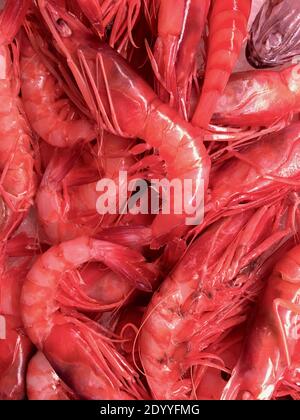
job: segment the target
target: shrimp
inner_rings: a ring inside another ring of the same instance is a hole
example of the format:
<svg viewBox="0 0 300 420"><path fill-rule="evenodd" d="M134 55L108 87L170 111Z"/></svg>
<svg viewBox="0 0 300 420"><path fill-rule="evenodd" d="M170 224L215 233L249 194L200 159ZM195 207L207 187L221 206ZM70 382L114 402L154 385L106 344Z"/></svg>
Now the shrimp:
<svg viewBox="0 0 300 420"><path fill-rule="evenodd" d="M51 248L36 260L29 273L22 290L21 301L22 317L25 329L29 337L39 350L43 352L62 380L75 391L78 396L85 399L117 399L140 398L145 397L145 392L138 379L138 375L118 353L114 347L109 336L103 333L103 329L99 326L75 311L68 310L57 299L62 275L77 268L88 261L95 260L103 263L115 272L127 278L133 283L148 287L149 278L153 275L146 265L144 260L139 253L119 245L87 237L81 237L74 240L62 243ZM76 301L72 307L76 308Z"/></svg>
<svg viewBox="0 0 300 420"><path fill-rule="evenodd" d="M215 110L218 100L224 91L230 76L238 60L243 43L247 35L247 26L252 4L252 0L213 0L209 26L210 30L209 37L209 45L205 76L201 95L192 119L193 124L206 128L208 125Z"/></svg>
<svg viewBox="0 0 300 420"><path fill-rule="evenodd" d="M227 161L216 169L211 178L210 193L206 203L204 223L194 229L199 230L203 229L213 221L226 214L232 214L244 210L266 204L285 196L290 192L297 190L299 183L299 166L298 157L300 144L299 140L300 128L300 123L295 123L275 135L270 134L264 137L257 142L244 148L241 152L232 152L235 157Z"/></svg>
<svg viewBox="0 0 300 420"><path fill-rule="evenodd" d="M18 44L11 44L11 49L8 45L10 39L6 37L11 37L16 33L18 26L22 23L20 19L23 15L23 6L26 10L29 2L16 2L20 13L14 16L15 9L13 4L8 1L0 16L1 22L1 38L5 37L5 42L0 44L0 117L1 136L0 157L0 205L1 209L0 226L0 239L3 240L7 239L21 222L24 216L31 205L35 189L35 183L34 164L31 146L31 133L23 114L22 104L19 95L19 80L18 73L19 69L18 65L19 53ZM11 51L13 55L13 61L11 55Z"/></svg>
<svg viewBox="0 0 300 420"><path fill-rule="evenodd" d="M226 331L243 322L251 300L257 297L262 288L263 265L269 254L285 240L291 236L291 229L278 229L278 215L284 215L281 204L268 207L263 207L256 211L247 211L224 219L213 225L199 237L187 251L177 266L164 281L161 287L154 295L148 307L141 329L139 339L141 360L153 397L159 399L190 399L193 386L190 369L205 358L204 350L215 341Z"/></svg>
<svg viewBox="0 0 300 420"><path fill-rule="evenodd" d="M300 262L300 246L298 245L283 256L275 266L273 272L268 280L264 294L258 305L254 321L246 338L242 354L222 395L223 400L241 399L246 400L269 400L273 395L276 385L282 378L285 372L291 365L293 357L299 338L299 325L300 317L299 294Z"/></svg>
<svg viewBox="0 0 300 420"><path fill-rule="evenodd" d="M31 4L31 0L13 0L15 1L6 0L2 8L0 3L0 45L11 43L22 25L26 14Z"/></svg>
<svg viewBox="0 0 300 420"><path fill-rule="evenodd" d="M223 94L219 99L214 111L213 122L217 124L222 124L243 127L253 126L258 127L269 127L270 131L278 130L278 126L282 127L287 125L295 114L300 111L300 64L295 64L280 70L259 70L237 73L232 76Z"/></svg>
<svg viewBox="0 0 300 420"><path fill-rule="evenodd" d="M21 69L21 82L22 100L26 114L31 125L35 132L46 142L55 147L70 147L82 141L88 142L96 137L96 130L92 122L87 119L75 106L66 95L58 80L54 77L43 62L38 53L34 50L25 34L22 35L22 45L20 65Z"/></svg>
<svg viewBox="0 0 300 420"><path fill-rule="evenodd" d="M27 396L29 400L74 400L78 399L72 390L63 383L54 370L42 352L37 352L32 358L29 363L26 376L26 386Z"/></svg>
<svg viewBox="0 0 300 420"><path fill-rule="evenodd" d="M95 41L91 33L73 16L50 1L39 0L38 4L42 15L57 44L59 51L63 53L92 115L96 121L102 120L102 125L109 132L127 137L141 138L152 147L158 150L160 157L165 162L168 179L176 178L182 181L189 178L193 183L195 192L199 187L200 182L206 191L210 169L210 161L203 143L203 130L194 127L180 118L176 112L167 105L162 103L151 89L128 65L117 53L104 44ZM186 229L185 222L186 214L173 214L168 215L160 214L155 218L152 226L154 246L159 247L168 241L172 236L179 236L178 230ZM88 85L85 80L89 80Z"/></svg>

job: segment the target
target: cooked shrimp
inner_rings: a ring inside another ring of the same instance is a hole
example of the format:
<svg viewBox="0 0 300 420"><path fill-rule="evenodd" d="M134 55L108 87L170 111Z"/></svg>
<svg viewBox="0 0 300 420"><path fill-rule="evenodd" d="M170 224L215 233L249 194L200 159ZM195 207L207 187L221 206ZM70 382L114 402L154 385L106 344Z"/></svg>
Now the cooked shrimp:
<svg viewBox="0 0 300 420"><path fill-rule="evenodd" d="M214 220L225 214L229 214L237 213L243 210L266 204L286 196L290 192L298 190L300 170L298 158L300 143L299 137L300 131L300 123L295 123L275 135L271 134L264 137L257 142L245 148L239 153L233 152L234 158L225 162L225 163L215 170L211 177L210 194L206 204L206 215L203 225L195 229L202 229Z"/></svg>
<svg viewBox="0 0 300 420"><path fill-rule="evenodd" d="M226 86L230 76L238 60L243 43L246 39L247 31L247 25L251 10L252 0L213 0L209 26L209 43L205 77L201 95L192 119L193 123L201 127L207 127L215 110L216 105Z"/></svg>
<svg viewBox="0 0 300 420"><path fill-rule="evenodd" d="M273 395L276 385L283 377L285 372L291 365L293 357L299 338L300 308L299 304L300 254L300 246L296 246L280 259L275 266L272 274L269 279L263 296L257 307L257 310L253 324L247 336L242 354L222 395L223 400L239 399L250 400L269 400Z"/></svg>
<svg viewBox="0 0 300 420"><path fill-rule="evenodd" d="M152 275L139 253L115 244L86 237L82 237L53 247L37 259L28 275L22 291L21 302L23 322L28 335L39 350L43 352L63 381L73 389L81 397L87 399L124 399L145 397L145 392L139 382L137 375L124 359L118 354L109 337L104 335L102 329L84 317L73 311L67 311L57 299L61 276L65 273L91 260L95 260L101 262L133 283L148 287L149 279Z"/></svg>
<svg viewBox="0 0 300 420"><path fill-rule="evenodd" d="M28 366L26 378L26 386L27 396L29 400L73 400L78 399L72 390L63 383L54 370L42 352L37 352L32 358Z"/></svg>
<svg viewBox="0 0 300 420"><path fill-rule="evenodd" d="M159 291L155 293L149 305L141 328L140 341L140 354L145 373L154 398L161 399L186 399L192 396L193 386L190 369L205 357L205 349L219 338L223 332L243 322L251 299L257 296L262 287L262 267L265 259L287 235L291 235L291 231L280 231L275 228L278 224L276 215L280 212L280 207L275 206L268 208L264 207L254 212L243 212L225 219L215 224L193 243L175 269L164 281Z"/></svg>
<svg viewBox="0 0 300 420"><path fill-rule="evenodd" d="M76 81L95 121L102 120L102 126L111 132L128 137L141 138L151 146L157 149L161 157L165 162L168 179L176 178L181 181L188 179L192 180L196 192L200 182L206 190L210 168L210 161L202 141L204 136L202 130L192 126L180 118L175 111L167 105L162 103L151 89L128 65L117 53L105 45L95 41L91 33L73 16L50 1L38 0L39 8L59 48L65 56ZM152 227L155 246L159 247L174 235L179 235L186 229L185 222L186 214L177 215L173 214L168 215L160 214L156 217Z"/></svg>

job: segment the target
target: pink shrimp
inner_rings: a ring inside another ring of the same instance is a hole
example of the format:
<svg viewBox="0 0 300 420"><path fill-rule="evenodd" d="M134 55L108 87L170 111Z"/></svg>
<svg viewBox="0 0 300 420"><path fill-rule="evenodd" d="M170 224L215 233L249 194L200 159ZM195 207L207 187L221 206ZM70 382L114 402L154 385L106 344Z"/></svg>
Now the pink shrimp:
<svg viewBox="0 0 300 420"><path fill-rule="evenodd" d="M275 388L289 366L291 366L293 355L299 339L299 329L300 311L299 306L300 246L296 246L278 261L268 281L263 297L259 303L253 324L247 336L242 354L222 395L223 400L237 399L252 400L267 400L271 398Z"/></svg>
<svg viewBox="0 0 300 420"><path fill-rule="evenodd" d="M188 250L173 272L165 279L159 291L155 293L147 309L140 335L140 354L145 373L154 398L163 399L175 399L190 398L193 388L192 380L189 369L205 358L204 350L219 338L222 333L244 321L250 300L257 296L262 287L262 268L265 258L292 232L278 229L277 215L281 212L279 205L268 208L264 207L254 212L244 212L221 221L214 225L201 236L196 241Z"/></svg>
<svg viewBox="0 0 300 420"><path fill-rule="evenodd" d="M260 126L269 127L270 131L278 130L278 126L281 127L287 125L295 114L300 111L300 64L295 64L280 70L256 70L234 74L231 78L223 94L219 99L214 110L213 122L217 124L222 124L241 127L254 126L258 127Z"/></svg>
<svg viewBox="0 0 300 420"><path fill-rule="evenodd" d="M117 53L104 44L99 44L88 30L73 16L50 1L39 0L38 4L45 21L58 45L59 50L65 55L70 68L93 117L97 121L101 118L103 127L111 132L128 137L141 138L151 146L157 149L167 168L167 175L169 179L176 178L182 181L186 179L192 180L195 190L201 181L206 190L210 168L210 161L203 143L203 134L202 130L192 126L180 118L174 110L162 103L151 89L128 65ZM155 219L152 228L156 246L160 246L168 240L173 235L177 236L180 229L186 229L185 222L186 214L177 215L173 214L167 215L159 214ZM88 79L89 83L84 82Z"/></svg>
<svg viewBox="0 0 300 420"><path fill-rule="evenodd" d="M58 147L69 147L74 145L81 141L87 142L96 137L96 131L93 125L75 106L66 95L58 80L51 74L39 55L33 48L30 43L25 34L22 35L22 45L20 65L21 67L21 82L22 100L26 114L31 125L35 131L43 140L52 145Z"/></svg>
<svg viewBox="0 0 300 420"><path fill-rule="evenodd" d="M72 390L63 383L54 370L42 352L37 352L32 358L28 366L26 378L26 386L27 396L29 400L74 400L78 399Z"/></svg>
<svg viewBox="0 0 300 420"><path fill-rule="evenodd" d="M210 30L209 37L209 46L205 77L201 95L192 119L193 124L206 128L207 127L215 110L218 99L222 94L226 86L230 76L238 60L243 43L246 39L247 31L247 25L251 10L252 0L213 0L209 26Z"/></svg>
<svg viewBox="0 0 300 420"><path fill-rule="evenodd" d="M1 7L0 3L0 45L6 44L12 42L23 22L28 9L31 4L31 0L16 0L12 1L8 0L4 0L4 7Z"/></svg>
<svg viewBox="0 0 300 420"><path fill-rule="evenodd" d="M8 45L0 44L0 117L1 135L0 158L0 205L1 209L0 226L1 229L0 240L6 239L20 223L31 205L35 189L35 179L31 146L31 135L30 130L23 115L22 106L19 96L18 59L18 45L11 43L11 50ZM20 20L28 6L28 2L23 2L17 1L16 4L20 10L18 16L12 15L15 11L14 5L9 1L0 15L1 23L1 41L7 44L15 34L19 26L22 22ZM13 62L11 56L11 51L13 54Z"/></svg>
<svg viewBox="0 0 300 420"><path fill-rule="evenodd" d="M61 281L61 276L89 261L94 260L101 262L133 283L148 287L149 280L153 275L146 265L140 254L122 246L86 237L83 237L52 247L35 262L28 275L22 290L21 303L23 323L29 337L39 350L43 352L62 380L73 389L81 397L87 399L117 399L140 398L145 397L145 392L139 382L137 374L117 352L112 343L110 337L106 335L101 327L74 311L68 310L58 301L58 293ZM76 301L72 306L76 308Z"/></svg>

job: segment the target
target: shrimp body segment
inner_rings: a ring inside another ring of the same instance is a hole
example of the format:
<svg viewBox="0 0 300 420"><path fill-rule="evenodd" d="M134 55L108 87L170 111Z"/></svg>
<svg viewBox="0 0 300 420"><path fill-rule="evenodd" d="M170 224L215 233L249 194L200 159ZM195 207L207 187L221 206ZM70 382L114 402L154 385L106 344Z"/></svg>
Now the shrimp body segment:
<svg viewBox="0 0 300 420"><path fill-rule="evenodd" d="M28 366L26 378L26 385L27 395L29 400L72 400L77 399L73 391L66 386L61 380L56 373L42 352L37 352L30 361Z"/></svg>
<svg viewBox="0 0 300 420"><path fill-rule="evenodd" d="M266 240L269 248L286 235L282 232L272 235L272 225L275 221L277 207L263 207L256 212L250 211L226 218L214 224L195 241L175 269L164 281L161 287L154 295L148 307L141 330L140 341L140 354L145 373L154 398L161 399L173 399L190 398L192 390L192 379L188 373L191 366L197 365L202 352L217 339L223 332L244 320L242 313L249 303L250 297L256 296L262 288L259 262L254 271L251 265L265 250Z"/></svg>
<svg viewBox="0 0 300 420"><path fill-rule="evenodd" d="M208 54L205 77L201 96L198 103L192 120L194 124L205 128L207 127L215 110L218 99L222 94L226 86L230 76L239 57L242 45L246 38L248 20L250 15L252 0L213 0L209 26L209 41Z"/></svg>

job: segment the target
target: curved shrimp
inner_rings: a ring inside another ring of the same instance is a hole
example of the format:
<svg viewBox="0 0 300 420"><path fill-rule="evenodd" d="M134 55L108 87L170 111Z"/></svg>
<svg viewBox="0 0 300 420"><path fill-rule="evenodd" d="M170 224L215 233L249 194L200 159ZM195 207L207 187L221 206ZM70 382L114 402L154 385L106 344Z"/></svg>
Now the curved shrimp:
<svg viewBox="0 0 300 420"><path fill-rule="evenodd" d="M32 203L33 196L35 191L35 180L33 156L31 146L31 133L23 114L23 110L19 94L19 69L18 65L19 57L19 53L18 44L11 44L10 48L8 44L16 33L22 21L21 20L28 5L27 1L21 2L17 0L16 4L19 8L19 13L15 16L15 7L11 2L7 2L0 15L1 23L1 37L4 44L0 43L0 118L1 134L0 157L0 205L1 209L0 226L0 239L3 240L7 238L20 223ZM12 61L11 51L13 55Z"/></svg>
<svg viewBox="0 0 300 420"><path fill-rule="evenodd" d="M205 77L201 95L194 114L192 120L195 125L206 128L208 125L215 110L219 98L222 94L226 86L230 76L238 60L242 46L247 34L247 25L251 10L252 0L213 0L209 26L209 43Z"/></svg>
<svg viewBox="0 0 300 420"><path fill-rule="evenodd" d="M292 362L293 355L299 340L300 302L299 298L300 264L300 246L296 246L280 259L275 266L272 274L268 280L264 295L259 303L253 324L246 338L242 354L222 395L223 400L239 399L248 400L269 400L272 396L276 386Z"/></svg>
<svg viewBox="0 0 300 420"><path fill-rule="evenodd" d="M39 55L33 48L25 34L23 32L20 64L21 70L21 82L22 100L26 114L31 125L35 132L46 142L55 147L70 147L75 145L80 142L88 142L96 137L96 130L92 123L84 116L79 111L66 95L58 80L51 74Z"/></svg>
<svg viewBox="0 0 300 420"><path fill-rule="evenodd" d="M167 176L170 180L174 178L181 180L188 179L192 180L195 192L201 183L207 188L210 165L210 161L203 143L203 130L194 127L180 118L176 112L167 105L162 103L151 89L128 65L117 53L104 44L95 41L90 32L73 16L50 1L38 0L39 7L47 25L58 45L60 50L66 57L70 68L93 117L98 122L101 117L102 123L107 131L128 137L138 137L144 140L152 147L158 150L161 159L165 161ZM178 230L186 229L185 222L186 214L172 214L168 215L160 214L155 219L152 226L155 245L158 247L165 243L172 235L178 236ZM89 79L89 85L84 81Z"/></svg>
<svg viewBox="0 0 300 420"><path fill-rule="evenodd" d="M26 377L26 389L28 400L74 400L78 399L72 390L63 383L54 370L42 352L37 352L31 359L28 366Z"/></svg>
<svg viewBox="0 0 300 420"><path fill-rule="evenodd" d="M118 354L109 337L103 334L103 330L96 324L76 312L67 310L57 299L62 275L69 271L77 268L88 261L95 260L103 263L117 273L127 278L134 283L144 285L146 279L152 276L139 253L115 244L86 237L82 237L53 247L37 259L30 271L23 287L21 298L22 317L25 329L29 337L39 350L43 352L63 381L73 389L81 397L87 399L115 399L142 398L145 393L138 380L137 375L124 359ZM68 346L64 344L67 340Z"/></svg>
<svg viewBox="0 0 300 420"><path fill-rule="evenodd" d="M258 127L269 127L270 131L278 130L278 126L281 127L287 125L295 114L300 111L300 64L295 64L280 70L256 70L234 74L231 78L223 94L219 99L214 110L213 122L217 124L222 124L243 127L247 126Z"/></svg>
<svg viewBox="0 0 300 420"><path fill-rule="evenodd" d="M271 206L270 208L264 207L256 211L245 212L226 218L212 226L198 238L188 250L173 272L165 279L160 289L154 295L147 309L140 335L140 354L145 373L154 398L161 399L190 399L193 388L190 368L198 364L205 356L205 349L217 340L226 331L243 322L250 302L261 291L262 285L263 264L270 252L275 250L283 240L291 235L291 231L278 229L277 215L282 213L281 206Z"/></svg>

